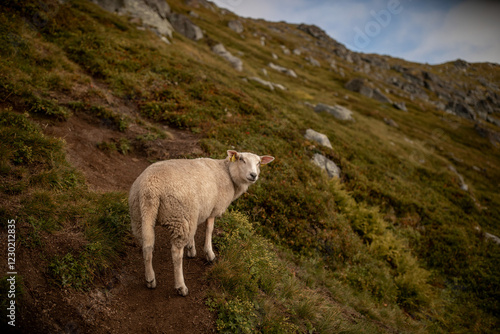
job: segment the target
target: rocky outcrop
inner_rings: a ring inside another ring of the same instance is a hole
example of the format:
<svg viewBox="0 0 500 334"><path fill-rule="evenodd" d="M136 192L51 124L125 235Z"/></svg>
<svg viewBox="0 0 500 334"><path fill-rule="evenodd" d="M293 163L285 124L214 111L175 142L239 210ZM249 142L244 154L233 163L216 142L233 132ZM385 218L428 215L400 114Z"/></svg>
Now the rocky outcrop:
<svg viewBox="0 0 500 334"><path fill-rule="evenodd" d="M331 106L326 104L318 103L314 108L315 113L316 112L326 112L332 115L338 119L340 120L349 121L354 121L353 117L352 116L353 112L349 109L345 107L338 105Z"/></svg>
<svg viewBox="0 0 500 334"><path fill-rule="evenodd" d="M332 161L321 154L315 153L311 161L314 164L327 172L328 176L331 178L340 178L341 172L340 168Z"/></svg>
<svg viewBox="0 0 500 334"><path fill-rule="evenodd" d="M203 33L201 29L196 25L186 16L181 14L175 13L171 13L168 18L173 27L174 27L175 31L192 40L198 41L203 38Z"/></svg>
<svg viewBox="0 0 500 334"><path fill-rule="evenodd" d="M243 69L243 63L240 58L233 56L230 52L226 50L223 44L220 43L213 46L212 49L213 52L227 60L237 71L242 71Z"/></svg>
<svg viewBox="0 0 500 334"><path fill-rule="evenodd" d="M465 104L457 101L450 101L446 107L446 112L465 118L471 119L472 120L476 120L476 113L470 108Z"/></svg>
<svg viewBox="0 0 500 334"><path fill-rule="evenodd" d="M134 19L138 19L142 23L143 27L150 29L160 36L171 38L174 30L168 19L170 12L170 8L165 0L91 0L106 10L122 15L127 15Z"/></svg>
<svg viewBox="0 0 500 334"><path fill-rule="evenodd" d="M333 148L327 136L312 129L307 129L305 135L306 140L314 141L318 143L323 146L325 146L329 148Z"/></svg>

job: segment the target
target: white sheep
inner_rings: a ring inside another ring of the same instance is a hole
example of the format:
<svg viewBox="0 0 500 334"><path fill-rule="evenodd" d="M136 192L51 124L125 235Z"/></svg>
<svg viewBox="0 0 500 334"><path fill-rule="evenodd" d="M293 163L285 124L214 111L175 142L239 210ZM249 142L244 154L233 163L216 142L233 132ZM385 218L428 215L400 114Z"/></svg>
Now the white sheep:
<svg viewBox="0 0 500 334"><path fill-rule="evenodd" d="M188 257L196 256L195 242L194 238L198 225L206 221L207 225L204 249L208 261L212 261L216 258L212 248L212 234L214 226L214 218L222 215L230 204L245 192L249 186L257 181L261 164L267 164L275 159L270 156L260 156L250 153L240 153L229 149L227 159L217 160L207 158L170 160L158 162L151 165L136 179L131 188L129 196L129 203L132 229L133 233L142 245L145 268L146 284L148 288L156 288L155 274L152 265L152 258L155 236L154 230L156 223L167 227L170 234L175 283L175 288L180 295L185 296L189 293L184 281L182 263L183 254L186 247Z"/></svg>

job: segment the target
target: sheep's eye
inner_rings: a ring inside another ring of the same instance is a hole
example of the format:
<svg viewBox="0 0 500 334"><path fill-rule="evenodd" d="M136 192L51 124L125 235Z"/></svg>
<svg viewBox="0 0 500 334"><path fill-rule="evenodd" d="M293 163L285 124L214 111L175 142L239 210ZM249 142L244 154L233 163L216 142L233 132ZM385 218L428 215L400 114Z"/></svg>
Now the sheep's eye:
<svg viewBox="0 0 500 334"><path fill-rule="evenodd" d="M240 162L241 161L244 163L246 163L244 159L242 158L240 158Z"/></svg>

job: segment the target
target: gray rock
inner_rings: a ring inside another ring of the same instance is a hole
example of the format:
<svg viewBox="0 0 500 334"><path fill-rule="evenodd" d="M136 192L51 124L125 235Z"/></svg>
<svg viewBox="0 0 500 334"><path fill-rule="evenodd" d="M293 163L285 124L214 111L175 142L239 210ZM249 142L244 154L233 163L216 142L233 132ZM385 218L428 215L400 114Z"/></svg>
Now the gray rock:
<svg viewBox="0 0 500 334"><path fill-rule="evenodd" d="M373 95L373 89L367 85L364 79L360 78L355 78L346 83L345 88L355 92L357 92L367 97L371 98Z"/></svg>
<svg viewBox="0 0 500 334"><path fill-rule="evenodd" d="M301 50L297 48L293 50L293 54L299 56L300 56L302 52L301 51Z"/></svg>
<svg viewBox="0 0 500 334"><path fill-rule="evenodd" d="M307 129L305 134L305 138L308 140L314 141L320 144L329 148L333 148L327 136L323 134L311 129Z"/></svg>
<svg viewBox="0 0 500 334"><path fill-rule="evenodd" d="M203 34L201 29L190 20L187 16L177 13L173 13L168 16L170 22L176 31L186 37L193 40L197 41L203 38Z"/></svg>
<svg viewBox="0 0 500 334"><path fill-rule="evenodd" d="M476 114L473 110L463 103L456 101L450 101L447 105L445 110L449 113L454 114L461 117L473 120L476 120Z"/></svg>
<svg viewBox="0 0 500 334"><path fill-rule="evenodd" d="M213 52L227 60L237 71L242 71L243 69L243 62L239 58L234 56L228 51L225 48L221 43L220 43L213 46L212 49Z"/></svg>
<svg viewBox="0 0 500 334"><path fill-rule="evenodd" d="M393 120L389 118L384 118L384 122L388 125L394 127L399 128L399 125Z"/></svg>
<svg viewBox="0 0 500 334"><path fill-rule="evenodd" d="M354 120L352 116L353 112L349 109L345 107L338 105L331 106L325 104L319 103L315 106L314 111L317 112L322 112L324 111L332 115L338 119L341 120L350 121L354 121Z"/></svg>
<svg viewBox="0 0 500 334"><path fill-rule="evenodd" d="M454 166L449 164L448 169L451 171L459 178L460 188L464 191L468 191L468 185L466 184L462 175L458 173L458 172Z"/></svg>
<svg viewBox="0 0 500 334"><path fill-rule="evenodd" d="M285 55L290 55L291 53L289 49L284 45L280 45L280 46L282 50Z"/></svg>
<svg viewBox="0 0 500 334"><path fill-rule="evenodd" d="M373 91L373 99L374 99L380 102L385 103L392 103L392 101L386 96L377 88L376 87Z"/></svg>
<svg viewBox="0 0 500 334"><path fill-rule="evenodd" d="M322 169L325 170L330 178L340 178L341 171L339 167L332 161L324 156L316 153L313 157L311 161L313 163Z"/></svg>
<svg viewBox="0 0 500 334"><path fill-rule="evenodd" d="M232 20L228 22L228 27L235 32L239 34L241 34L244 30L244 28L241 22L242 21L236 20Z"/></svg>
<svg viewBox="0 0 500 334"><path fill-rule="evenodd" d="M286 74L292 77L297 78L297 77L296 73L292 70L275 64L271 62L268 66L273 69Z"/></svg>
<svg viewBox="0 0 500 334"><path fill-rule="evenodd" d="M116 13L120 15L125 15L129 16L133 19L138 19L142 22L143 26L149 28L160 36L165 36L171 39L174 29L168 19L170 8L165 0L91 0L106 10Z"/></svg>
<svg viewBox="0 0 500 334"><path fill-rule="evenodd" d="M319 67L321 66L320 62L311 56L306 57L306 60L309 61L310 64L314 66Z"/></svg>
<svg viewBox="0 0 500 334"><path fill-rule="evenodd" d="M395 108L406 112L408 111L406 107L405 102L394 102L393 105Z"/></svg>
<svg viewBox="0 0 500 334"><path fill-rule="evenodd" d="M264 80L258 77L249 77L248 79L252 81L254 81L268 88L272 91L276 88L283 90L287 90L286 89L283 85L279 84Z"/></svg>

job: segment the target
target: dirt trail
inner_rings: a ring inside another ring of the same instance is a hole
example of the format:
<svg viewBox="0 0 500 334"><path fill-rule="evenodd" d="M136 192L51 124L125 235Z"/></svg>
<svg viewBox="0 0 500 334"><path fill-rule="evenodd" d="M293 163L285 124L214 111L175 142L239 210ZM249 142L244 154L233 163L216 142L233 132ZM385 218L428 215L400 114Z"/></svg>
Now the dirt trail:
<svg viewBox="0 0 500 334"><path fill-rule="evenodd" d="M160 227L156 228L156 242L153 263L157 280L157 289L149 290L145 284L142 250L136 242L127 246L127 252L121 268L107 279L101 286L88 293L49 290L41 293L37 302L58 304L63 299L67 312L59 311L62 318L57 321L60 328L67 333L215 333L215 315L205 306L206 292L209 286L203 275L210 266L204 258L203 249L205 225L200 225L196 237L197 257L193 259L184 258L184 275L190 294L186 297L178 296L173 287L174 283L170 245L166 231ZM83 173L90 188L97 192L120 191L127 192L135 179L150 163L148 157L138 152L126 155L115 152L107 153L97 148L97 143L124 137L134 137L143 130L134 125L125 134L115 131L86 118L85 115L73 115L67 122L44 126L46 134L64 139L66 143L68 160ZM189 133L171 129L174 139L158 140L155 152L160 152L163 157L174 158L180 155L201 153L197 137Z"/></svg>

